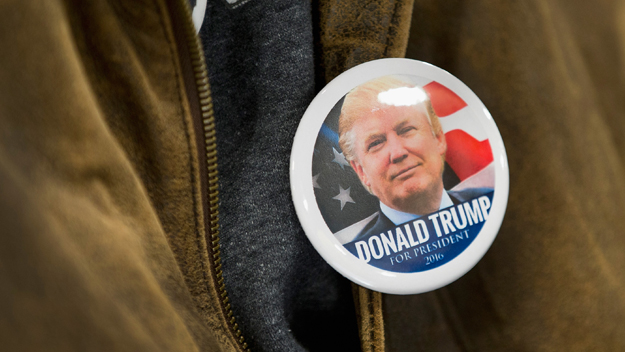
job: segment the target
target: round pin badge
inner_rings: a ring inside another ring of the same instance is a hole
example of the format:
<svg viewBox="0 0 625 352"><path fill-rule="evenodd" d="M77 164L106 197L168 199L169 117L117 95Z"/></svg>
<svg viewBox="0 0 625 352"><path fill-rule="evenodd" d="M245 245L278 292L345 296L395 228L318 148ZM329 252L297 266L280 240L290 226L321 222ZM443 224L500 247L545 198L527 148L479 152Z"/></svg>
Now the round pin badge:
<svg viewBox="0 0 625 352"><path fill-rule="evenodd" d="M343 73L327 85L315 98L306 111L296 133L290 161L290 182L296 212L307 236L320 255L335 269L353 282L373 290L393 294L414 294L434 290L455 281L476 265L494 241L503 220L509 194L509 172L504 144L494 120L484 105L471 89L451 74L430 64L410 59L382 59L362 64Z"/></svg>

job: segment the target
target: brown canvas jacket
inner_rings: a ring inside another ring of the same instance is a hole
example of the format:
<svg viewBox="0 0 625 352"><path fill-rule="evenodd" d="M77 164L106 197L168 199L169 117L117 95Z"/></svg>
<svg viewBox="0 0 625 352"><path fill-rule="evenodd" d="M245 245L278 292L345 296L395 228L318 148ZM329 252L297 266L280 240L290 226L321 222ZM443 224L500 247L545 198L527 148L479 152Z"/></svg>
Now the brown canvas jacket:
<svg viewBox="0 0 625 352"><path fill-rule="evenodd" d="M10 351L70 350L239 351L247 349L244 334L233 319L227 296L227 274L221 271L215 207L214 148L210 91L201 53L183 0L101 1L33 1L2 0L0 6L0 349ZM317 80L324 83L356 64L382 57L408 56L434 63L461 78L481 97L497 121L508 150L512 185L507 215L497 240L482 262L462 279L441 290L417 296L390 296L353 286L362 351L462 350L497 351L623 350L625 346L625 273L623 142L623 59L625 6L615 1L592 4L557 1L516 3L415 1L408 1L314 2L318 50Z"/></svg>
<svg viewBox="0 0 625 352"><path fill-rule="evenodd" d="M0 248L0 339L5 350L158 350L171 351L214 350L233 351L247 348L230 310L220 264L216 212L213 114L208 83L199 44L183 1L3 1L0 8L0 41L7 50L0 58L0 174L2 179L0 220L3 230ZM405 48L411 5L401 2L391 6L381 3L369 8L370 16L386 16L391 20L385 27L360 29L351 34L343 30L360 25L355 1L338 18L331 3L320 4L326 77L330 78L348 67L376 57L400 55ZM357 295L362 319L364 350L381 349L382 338L379 294L360 289ZM359 42L370 46L362 57L355 57L352 52ZM386 40L367 43L369 36L386 31ZM343 38L334 34L342 27Z"/></svg>

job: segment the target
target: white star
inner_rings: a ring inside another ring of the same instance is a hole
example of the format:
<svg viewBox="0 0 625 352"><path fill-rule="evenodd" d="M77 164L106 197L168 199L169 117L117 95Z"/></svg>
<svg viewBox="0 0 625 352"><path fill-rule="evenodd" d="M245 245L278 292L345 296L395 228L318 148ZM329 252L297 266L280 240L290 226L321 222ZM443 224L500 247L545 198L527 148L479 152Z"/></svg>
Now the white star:
<svg viewBox="0 0 625 352"><path fill-rule="evenodd" d="M341 167L344 171L344 166L349 166L349 164L344 155L342 154L344 153L340 153L334 148L333 147L334 158L335 159L331 161L334 162L341 166Z"/></svg>
<svg viewBox="0 0 625 352"><path fill-rule="evenodd" d="M320 185L318 183L318 179L320 175L321 174L316 174L318 175L314 175L312 179L314 189L315 188L321 189Z"/></svg>
<svg viewBox="0 0 625 352"><path fill-rule="evenodd" d="M355 203L351 197L350 194L350 188L352 187L348 187L345 191L339 184L340 191L338 195L332 198L333 199L339 200L341 203L341 210L342 210L346 203L350 202L351 203Z"/></svg>

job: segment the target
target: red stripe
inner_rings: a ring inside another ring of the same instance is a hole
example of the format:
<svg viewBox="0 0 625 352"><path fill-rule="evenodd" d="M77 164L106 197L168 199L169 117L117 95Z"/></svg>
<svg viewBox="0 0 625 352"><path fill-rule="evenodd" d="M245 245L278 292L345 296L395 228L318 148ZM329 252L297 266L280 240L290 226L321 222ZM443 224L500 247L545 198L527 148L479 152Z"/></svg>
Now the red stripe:
<svg viewBox="0 0 625 352"><path fill-rule="evenodd" d="M457 129L448 132L445 134L447 146L446 161L460 179L462 181L481 170L493 161L493 156L490 144L487 138L480 142L462 130Z"/></svg>
<svg viewBox="0 0 625 352"><path fill-rule="evenodd" d="M463 100L451 90L435 81L434 81L422 87L430 97L433 109L438 116L442 117L450 115L467 106L466 102Z"/></svg>

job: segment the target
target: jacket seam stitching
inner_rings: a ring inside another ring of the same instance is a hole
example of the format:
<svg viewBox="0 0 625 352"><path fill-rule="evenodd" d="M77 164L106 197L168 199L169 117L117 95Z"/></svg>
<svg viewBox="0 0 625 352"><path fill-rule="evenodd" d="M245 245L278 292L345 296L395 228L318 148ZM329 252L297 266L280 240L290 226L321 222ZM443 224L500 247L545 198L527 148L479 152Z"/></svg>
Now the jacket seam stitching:
<svg viewBox="0 0 625 352"><path fill-rule="evenodd" d="M388 57L390 45L388 44L391 42L390 38L392 35L391 33L398 16L397 16L399 0L395 0L394 2L392 14L389 24L387 28L386 39L384 51L384 57Z"/></svg>
<svg viewBox="0 0 625 352"><path fill-rule="evenodd" d="M368 293L368 302L370 318L370 350L374 352L376 351L375 346L375 312L373 298L373 293L371 290L367 289Z"/></svg>

